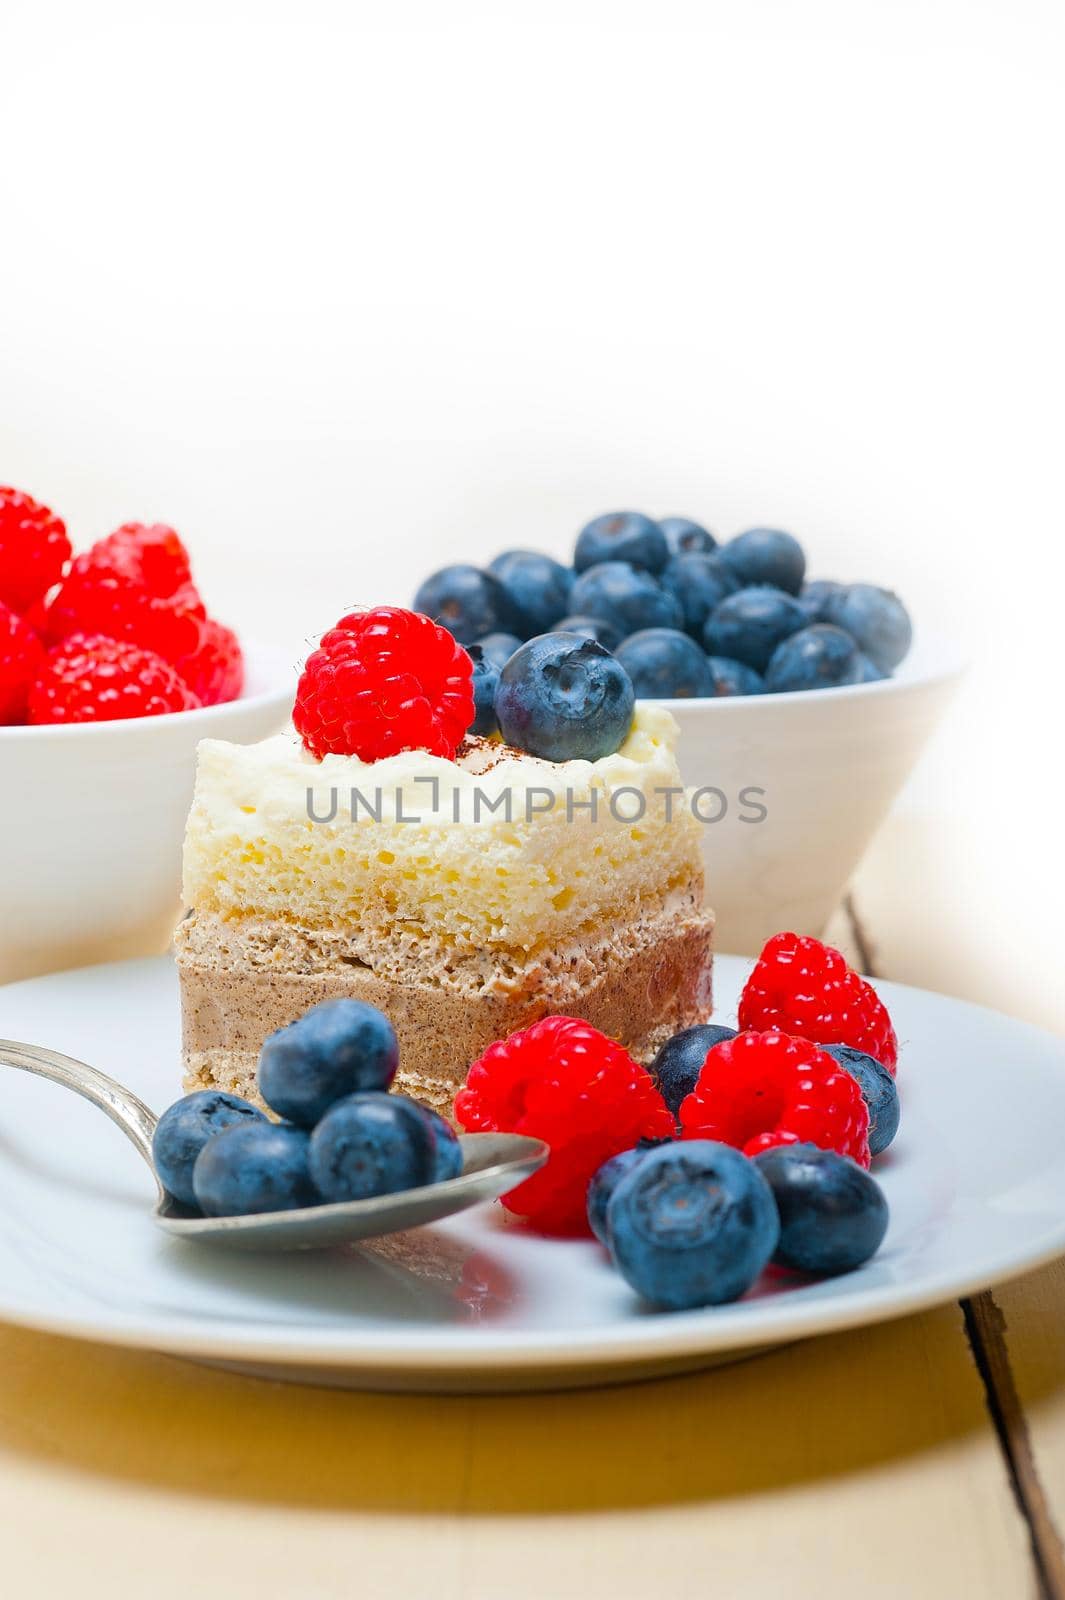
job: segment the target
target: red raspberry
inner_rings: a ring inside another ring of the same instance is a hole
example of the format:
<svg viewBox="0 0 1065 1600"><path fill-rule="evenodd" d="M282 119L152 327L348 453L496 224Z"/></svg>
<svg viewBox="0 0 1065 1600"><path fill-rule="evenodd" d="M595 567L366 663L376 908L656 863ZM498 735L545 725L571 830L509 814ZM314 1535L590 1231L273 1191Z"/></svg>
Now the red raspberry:
<svg viewBox="0 0 1065 1600"><path fill-rule="evenodd" d="M170 595L192 583L191 560L182 540L175 530L167 525L131 522L122 525L104 540L98 542L116 553L127 552L129 560L137 566L143 583L152 593L162 596Z"/></svg>
<svg viewBox="0 0 1065 1600"><path fill-rule="evenodd" d="M153 651L171 663L195 655L200 647L206 611L191 578L188 554L177 533L163 525L126 524L74 559L69 574L48 608L49 637L58 641L74 633L91 633L124 640Z"/></svg>
<svg viewBox="0 0 1065 1600"><path fill-rule="evenodd" d="M309 657L298 685L293 721L308 751L319 758L330 753L356 756L369 762L412 748L450 759L474 719L471 660L449 632L422 615L390 606L344 616Z"/></svg>
<svg viewBox="0 0 1065 1600"><path fill-rule="evenodd" d="M102 636L73 635L49 653L29 696L29 721L36 724L62 724L111 721L152 716L198 708L200 702L171 665L155 652Z"/></svg>
<svg viewBox="0 0 1065 1600"><path fill-rule="evenodd" d="M816 939L784 931L769 940L744 988L739 1009L739 1029L780 1029L823 1045L842 1044L872 1055L894 1074L899 1048L888 1012L870 984L850 968L840 952Z"/></svg>
<svg viewBox="0 0 1065 1600"><path fill-rule="evenodd" d="M244 657L235 632L209 617L202 625L201 644L196 652L175 662L176 669L204 706L226 703L239 698L244 684Z"/></svg>
<svg viewBox="0 0 1065 1600"><path fill-rule="evenodd" d="M34 629L0 601L0 726L25 722L30 686L45 661L45 649Z"/></svg>
<svg viewBox="0 0 1065 1600"><path fill-rule="evenodd" d="M0 601L22 616L59 579L71 553L71 545L63 522L45 506L17 489L0 486Z"/></svg>
<svg viewBox="0 0 1065 1600"><path fill-rule="evenodd" d="M675 1132L672 1117L648 1073L619 1045L586 1022L563 1016L550 1016L490 1047L470 1068L465 1085L455 1098L455 1117L467 1131L508 1131L543 1138L552 1148L544 1167L504 1197L506 1209L529 1219L543 1233L587 1234L586 1193L590 1179L605 1161L644 1138L669 1138Z"/></svg>
<svg viewBox="0 0 1065 1600"><path fill-rule="evenodd" d="M22 621L33 630L43 642L50 638L49 632L47 603L49 597L47 592L21 613Z"/></svg>
<svg viewBox="0 0 1065 1600"><path fill-rule="evenodd" d="M868 1111L856 1080L827 1054L808 1041L776 1031L744 1032L711 1048L692 1092L682 1101L679 1114L683 1139L713 1139L737 1147L750 1157L776 1146L809 1141L869 1166Z"/></svg>

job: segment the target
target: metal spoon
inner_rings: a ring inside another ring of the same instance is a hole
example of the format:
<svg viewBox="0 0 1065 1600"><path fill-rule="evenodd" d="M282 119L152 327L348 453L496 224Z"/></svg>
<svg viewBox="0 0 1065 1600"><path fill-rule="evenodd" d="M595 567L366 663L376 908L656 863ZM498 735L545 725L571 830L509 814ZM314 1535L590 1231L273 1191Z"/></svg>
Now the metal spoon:
<svg viewBox="0 0 1065 1600"><path fill-rule="evenodd" d="M158 1117L131 1091L91 1066L49 1049L0 1039L0 1061L62 1085L98 1106L124 1132L151 1169L160 1193L152 1219L174 1236L242 1249L263 1251L322 1248L399 1232L444 1218L483 1201L499 1197L538 1169L548 1157L548 1146L538 1139L514 1134L488 1133L462 1136L463 1172L448 1181L364 1200L322 1205L295 1210L206 1218L195 1215L165 1191L155 1171L151 1144Z"/></svg>

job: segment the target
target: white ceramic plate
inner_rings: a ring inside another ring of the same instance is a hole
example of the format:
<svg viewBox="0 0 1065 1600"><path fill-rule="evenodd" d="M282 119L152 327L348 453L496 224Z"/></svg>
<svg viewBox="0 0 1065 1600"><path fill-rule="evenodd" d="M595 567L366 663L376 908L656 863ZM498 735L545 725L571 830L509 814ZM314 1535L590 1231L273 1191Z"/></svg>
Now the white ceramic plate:
<svg viewBox="0 0 1065 1600"><path fill-rule="evenodd" d="M985 1010L902 986L880 984L902 1040L903 1124L895 1147L877 1164L893 1216L882 1252L860 1272L824 1283L772 1282L734 1305L686 1313L658 1313L641 1306L594 1243L545 1241L505 1222L498 1207L482 1207L450 1221L365 1247L310 1255L243 1258L166 1237L150 1220L154 1189L147 1170L101 1113L55 1086L0 1067L0 1317L58 1333L165 1351L292 1380L381 1388L464 1391L542 1387L613 1381L731 1359L760 1347L895 1316L984 1287L1065 1251L1065 1045L1053 1037ZM168 959L158 958L53 975L0 989L0 1035L51 1046L102 1067L160 1110L179 1092L177 977ZM717 957L718 1020L731 1020L748 962Z"/></svg>

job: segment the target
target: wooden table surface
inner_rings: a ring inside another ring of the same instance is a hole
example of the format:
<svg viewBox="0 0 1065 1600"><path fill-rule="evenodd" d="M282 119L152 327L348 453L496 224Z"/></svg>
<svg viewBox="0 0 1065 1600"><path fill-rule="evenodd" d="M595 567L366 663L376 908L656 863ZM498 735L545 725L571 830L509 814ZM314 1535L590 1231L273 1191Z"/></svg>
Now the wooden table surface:
<svg viewBox="0 0 1065 1600"><path fill-rule="evenodd" d="M1042 1595L1065 1600L1065 1261L1016 1282L918 1316L807 1343L698 1375L597 1391L498 1398L405 1397L313 1390L229 1376L173 1359L79 1343L0 1325L0 1566L8 1595L313 1600L387 1596L392 1600L627 1600L629 1596L718 1597L1007 1600ZM861 878L851 910L838 916L831 934L867 967L890 975L906 926L864 914Z"/></svg>

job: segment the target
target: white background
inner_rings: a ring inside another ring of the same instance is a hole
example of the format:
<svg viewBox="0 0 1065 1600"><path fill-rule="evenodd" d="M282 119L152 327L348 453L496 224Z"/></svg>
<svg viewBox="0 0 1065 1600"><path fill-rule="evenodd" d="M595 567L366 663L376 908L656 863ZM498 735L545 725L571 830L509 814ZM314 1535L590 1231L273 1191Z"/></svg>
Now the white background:
<svg viewBox="0 0 1065 1600"><path fill-rule="evenodd" d="M1013 0L767 4L336 4L29 5L0 3L0 475L53 503L81 544L129 518L170 520L189 540L209 604L247 632L301 645L353 602L407 599L432 564L531 542L563 554L584 519L617 505L692 514L726 535L754 521L790 527L809 545L813 575L865 576L900 588L926 630L968 643L976 663L965 694L881 843L902 935L892 970L933 985L945 941L971 945L972 993L992 1003L1009 989L1032 1018L1063 1021L1061 874L1063 298L1063 16L1060 4Z"/></svg>

